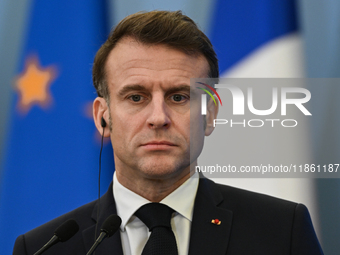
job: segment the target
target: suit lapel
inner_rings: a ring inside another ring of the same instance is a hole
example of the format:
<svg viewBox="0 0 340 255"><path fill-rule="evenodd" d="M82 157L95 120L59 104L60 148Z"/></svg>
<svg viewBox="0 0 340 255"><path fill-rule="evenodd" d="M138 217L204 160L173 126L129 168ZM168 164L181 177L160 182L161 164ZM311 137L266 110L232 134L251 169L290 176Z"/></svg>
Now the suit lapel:
<svg viewBox="0 0 340 255"><path fill-rule="evenodd" d="M100 229L106 218L112 214L116 214L117 213L112 191L112 182L107 192L101 197L100 202L100 209L98 221L98 227L97 238L99 234ZM119 229L112 237L104 239L102 243L98 247L96 250L97 254L110 255L115 254L119 255L123 255L122 247L121 242ZM94 237L96 224L95 224L88 228L83 231L83 238L86 251L90 249L94 242ZM97 219L98 201L93 210L92 215L92 219L97 223Z"/></svg>
<svg viewBox="0 0 340 255"><path fill-rule="evenodd" d="M212 181L201 177L195 201L193 219L192 223L189 247L189 255L206 254L226 254L230 233L232 221L232 211L219 207L223 201L223 197ZM116 208L112 192L112 182L107 192L101 197L100 204L100 214L98 220L99 229L108 216L116 213ZM123 254L119 230L113 236L103 241L97 249L98 254L109 255L113 254L118 255L123 255ZM94 225L88 228L83 231L83 238L86 252L90 249L94 242L95 222L97 222L97 213L98 203L97 203L92 213L92 217L94 221ZM211 223L212 219L217 219L221 221L220 225Z"/></svg>
<svg viewBox="0 0 340 255"><path fill-rule="evenodd" d="M201 177L195 201L189 248L189 255L204 254L226 254L229 240L232 221L232 211L217 206L223 202L223 196L216 187L216 184L209 180ZM210 221L217 219L222 222L220 225L214 224Z"/></svg>

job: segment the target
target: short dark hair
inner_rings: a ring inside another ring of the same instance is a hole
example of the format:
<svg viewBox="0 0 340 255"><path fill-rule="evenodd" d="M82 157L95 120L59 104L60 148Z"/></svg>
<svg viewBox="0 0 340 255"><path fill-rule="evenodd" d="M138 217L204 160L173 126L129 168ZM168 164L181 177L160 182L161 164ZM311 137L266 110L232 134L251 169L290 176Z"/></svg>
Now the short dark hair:
<svg viewBox="0 0 340 255"><path fill-rule="evenodd" d="M110 34L107 40L98 51L94 59L93 72L93 82L99 97L103 97L108 100L109 98L109 92L106 80L106 76L105 67L108 56L111 51L116 45L118 41L125 37L131 36L138 41L145 44L163 44L183 52L189 55L198 55L202 54L206 59L209 65L208 77L213 78L218 78L219 74L218 67L218 60L215 52L209 39L198 27L195 22L180 11L171 12L169 11L153 11L149 12L141 12L128 16L121 21Z"/></svg>

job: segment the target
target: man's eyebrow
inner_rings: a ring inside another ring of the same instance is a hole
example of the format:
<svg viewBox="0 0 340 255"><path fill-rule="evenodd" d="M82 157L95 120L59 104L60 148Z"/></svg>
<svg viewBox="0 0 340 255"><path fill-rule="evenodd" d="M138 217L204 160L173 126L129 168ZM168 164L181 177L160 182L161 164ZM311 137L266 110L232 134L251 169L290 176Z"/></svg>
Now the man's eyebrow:
<svg viewBox="0 0 340 255"><path fill-rule="evenodd" d="M184 91L185 92L190 92L190 88L192 88L188 85L180 85L180 86L169 88L166 92L166 94L172 94L178 92Z"/></svg>
<svg viewBox="0 0 340 255"><path fill-rule="evenodd" d="M118 93L120 96L124 96L127 93L131 91L146 91L146 88L144 86L140 85L126 85L128 86L124 86Z"/></svg>
<svg viewBox="0 0 340 255"><path fill-rule="evenodd" d="M144 86L135 84L137 85L129 85L125 86L118 92L119 96L123 96L127 93L133 91L147 91L147 90ZM167 95L182 91L189 92L190 92L190 86L188 85L180 85L180 86L169 88L166 92Z"/></svg>

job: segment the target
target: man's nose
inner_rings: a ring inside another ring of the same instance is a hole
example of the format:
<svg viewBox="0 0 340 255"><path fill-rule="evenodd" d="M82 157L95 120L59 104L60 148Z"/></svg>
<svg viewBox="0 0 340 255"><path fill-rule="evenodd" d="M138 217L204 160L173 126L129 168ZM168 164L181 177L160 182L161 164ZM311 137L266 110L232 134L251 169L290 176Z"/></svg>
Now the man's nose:
<svg viewBox="0 0 340 255"><path fill-rule="evenodd" d="M169 128L171 123L169 115L169 109L163 97L154 97L152 101L149 106L150 108L150 114L147 120L147 124L150 128L154 129L165 128Z"/></svg>

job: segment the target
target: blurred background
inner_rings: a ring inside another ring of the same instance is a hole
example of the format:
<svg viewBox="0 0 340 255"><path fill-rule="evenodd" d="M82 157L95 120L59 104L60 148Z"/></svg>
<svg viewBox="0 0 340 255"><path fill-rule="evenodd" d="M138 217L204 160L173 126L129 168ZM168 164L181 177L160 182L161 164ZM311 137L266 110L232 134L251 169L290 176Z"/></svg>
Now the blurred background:
<svg viewBox="0 0 340 255"><path fill-rule="evenodd" d="M211 39L220 61L220 72L222 77L315 78L338 78L340 74L340 0L174 0L170 1L134 0L48 0L0 0L0 241L0 254L11 254L17 236L62 214L97 198L98 166L100 139L92 120L92 101L96 97L91 78L92 63L95 53L107 37L111 28L127 15L140 11L159 10L180 10L198 23L200 27ZM306 204L310 210L314 225L325 254L337 254L340 249L340 181L336 179L292 179L217 179L216 181L244 188ZM319 85L309 88L311 95L322 99L323 104L313 105L312 111L317 111L319 117L313 120L308 128L308 144L302 154L328 165L340 157L340 87ZM101 193L105 192L112 179L114 167L109 141L105 141L102 166ZM297 144L306 142L296 140Z"/></svg>

